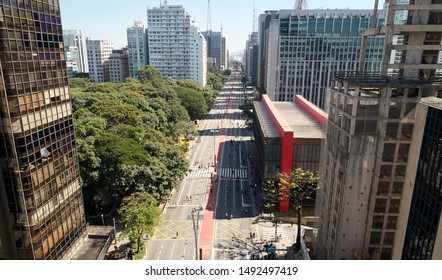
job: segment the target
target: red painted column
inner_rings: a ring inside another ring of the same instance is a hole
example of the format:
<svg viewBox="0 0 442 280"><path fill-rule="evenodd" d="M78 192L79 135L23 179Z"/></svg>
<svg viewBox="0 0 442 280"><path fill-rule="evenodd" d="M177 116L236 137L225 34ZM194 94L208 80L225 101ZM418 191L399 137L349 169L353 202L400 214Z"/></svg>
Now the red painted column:
<svg viewBox="0 0 442 280"><path fill-rule="evenodd" d="M293 139L294 135L293 131L285 131L282 137L281 149L280 162L280 173L285 174L290 174L292 169L292 163L293 147L294 141ZM279 212L289 212L289 198L288 194L289 188L289 182L281 185L280 193L281 193L279 200Z"/></svg>
<svg viewBox="0 0 442 280"><path fill-rule="evenodd" d="M280 157L280 168L279 172L289 174L292 168L292 162L293 146L294 142L293 140L294 134L293 130L289 127L285 121L276 109L272 102L267 95L263 95L262 100L263 103L272 120L273 123L278 130L281 138ZM279 191L281 194L279 197L279 212L287 212L289 209L289 198L285 193L289 187L288 183L281 186Z"/></svg>

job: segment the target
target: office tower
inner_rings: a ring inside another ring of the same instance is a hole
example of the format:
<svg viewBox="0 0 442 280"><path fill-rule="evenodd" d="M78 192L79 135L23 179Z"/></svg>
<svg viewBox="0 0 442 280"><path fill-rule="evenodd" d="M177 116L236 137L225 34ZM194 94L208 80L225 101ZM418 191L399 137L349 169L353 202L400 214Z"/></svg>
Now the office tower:
<svg viewBox="0 0 442 280"><path fill-rule="evenodd" d="M258 32L253 32L253 33L249 35L249 39L246 43L245 56L245 71L247 75L249 83L252 85L256 86L257 84L257 79L256 81L257 76L258 66L258 53L259 49L258 40Z"/></svg>
<svg viewBox="0 0 442 280"><path fill-rule="evenodd" d="M442 96L441 78L438 73L442 67L440 61L442 26L437 19L442 15L442 0L403 1L389 0L386 26L380 26L364 31L362 46L363 53L369 37L383 35L385 39L381 73L373 73L361 71L336 73L336 84L328 92L329 105L328 110L329 117L325 153L322 188L318 194L317 213L319 220L316 250L320 259L349 259L358 256L364 258L396 259L441 258L441 245L440 216L440 168L438 144L440 129L439 109L430 109L424 113L419 104L423 98ZM396 22L397 14L407 12L406 21Z"/></svg>
<svg viewBox="0 0 442 280"><path fill-rule="evenodd" d="M400 233L405 235L402 252L398 246L397 257L402 253L402 259L442 259L442 217L441 213L442 207L442 199L441 195L442 189L441 181L442 171L441 146L442 132L442 99L433 97L422 98L422 102L418 106L415 129L413 136L413 140L410 146L410 166L412 162L414 166L407 168L407 179L405 185L409 184L414 186L414 188L405 188L403 195L403 202L405 210L409 209L409 215L404 214L399 217L398 224L407 225L400 229Z"/></svg>
<svg viewBox="0 0 442 280"><path fill-rule="evenodd" d="M149 64L160 70L165 77L171 77L177 80L186 79L196 80L202 86L206 86L207 56L206 41L196 25L194 20L182 5L162 5L158 8L147 9L148 27L148 42Z"/></svg>
<svg viewBox="0 0 442 280"><path fill-rule="evenodd" d="M221 69L225 70L228 69L228 53L226 39L225 37L222 37L222 58Z"/></svg>
<svg viewBox="0 0 442 280"><path fill-rule="evenodd" d="M43 1L2 1L0 7L0 65L2 73L0 82L0 259L19 259L36 260L69 258L86 232L86 224L78 164L70 95L68 85L59 3L57 0L44 2Z"/></svg>
<svg viewBox="0 0 442 280"><path fill-rule="evenodd" d="M128 50L129 49L126 48L119 50L113 50L111 55L108 60L106 66L109 72L109 81L115 83L122 83L128 76L129 78L129 59Z"/></svg>
<svg viewBox="0 0 442 280"><path fill-rule="evenodd" d="M259 16L259 59L258 86L261 92L266 92L273 101L293 101L294 96L299 94L323 109L325 108L324 100L326 89L331 86L334 71L353 71L358 68L359 56L361 45L362 32L370 27L373 14L372 10L281 10L279 11L269 11ZM368 43L369 49L366 54L367 58L364 64L364 71L379 71L382 53L383 37L372 37ZM378 19L381 25L385 18L385 10L380 10Z"/></svg>
<svg viewBox="0 0 442 280"><path fill-rule="evenodd" d="M74 61L72 62L78 65L78 72L84 73L88 73L89 71L87 54L86 45L86 38L81 30L63 30L63 41L66 48L71 47L77 47L77 54Z"/></svg>
<svg viewBox="0 0 442 280"><path fill-rule="evenodd" d="M86 41L88 59L89 71L89 77L92 82L97 83L107 82L110 80L108 71L105 66L109 58L112 53L113 47L114 49L112 41L102 40L92 40L88 37Z"/></svg>
<svg viewBox="0 0 442 280"><path fill-rule="evenodd" d="M134 78L138 78L138 72L141 68L146 66L148 63L147 38L147 34L146 30L142 21L135 21L133 27L127 29L128 52L129 58L129 73L130 77Z"/></svg>
<svg viewBox="0 0 442 280"><path fill-rule="evenodd" d="M223 58L222 33L223 32L218 32L210 30L207 31L203 33L205 40L206 38L207 46L207 56L209 60L210 58L213 62L212 66L214 66L218 68L218 69L222 69Z"/></svg>

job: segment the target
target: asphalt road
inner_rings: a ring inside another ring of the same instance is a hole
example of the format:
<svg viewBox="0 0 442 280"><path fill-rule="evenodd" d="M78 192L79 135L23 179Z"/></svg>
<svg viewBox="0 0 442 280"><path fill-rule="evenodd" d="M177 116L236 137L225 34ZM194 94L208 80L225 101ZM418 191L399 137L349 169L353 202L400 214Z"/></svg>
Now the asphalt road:
<svg viewBox="0 0 442 280"><path fill-rule="evenodd" d="M181 184L180 189L176 191L164 210L162 223L148 241L145 259L154 260L193 260L200 257L204 259L246 259L255 249L253 234L257 230L251 220L258 214L255 205L259 203L260 191L259 187L255 189L254 184L257 179L256 174L256 148L252 139L252 132L245 129L245 117L238 107L243 103L244 95L240 74L233 73L218 97L216 103L206 119L200 124L199 135L196 139L190 152L190 169L188 174Z"/></svg>

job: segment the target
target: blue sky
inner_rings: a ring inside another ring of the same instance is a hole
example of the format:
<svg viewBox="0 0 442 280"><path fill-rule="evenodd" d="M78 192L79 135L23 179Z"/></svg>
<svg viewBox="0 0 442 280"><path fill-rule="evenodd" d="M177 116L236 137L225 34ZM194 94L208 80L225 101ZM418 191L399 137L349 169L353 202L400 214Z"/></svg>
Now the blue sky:
<svg viewBox="0 0 442 280"><path fill-rule="evenodd" d="M161 0L128 0L124 1L108 0L60 0L63 29L82 29L88 38L100 40L109 40L114 42L116 49L127 45L126 29L132 26L134 21L141 20L146 23L146 6L158 7ZM213 31L220 31L222 23L224 35L227 40L227 47L231 53L245 48L245 41L252 30L253 22L253 6L254 0L211 0L211 26ZM308 0L309 9L316 9L321 8L328 9L373 9L375 0ZM168 0L168 5L183 5L196 21L198 27L204 31L207 26L207 14L208 0ZM292 9L297 0L255 0L258 16L267 10ZM385 1L379 0L380 4Z"/></svg>

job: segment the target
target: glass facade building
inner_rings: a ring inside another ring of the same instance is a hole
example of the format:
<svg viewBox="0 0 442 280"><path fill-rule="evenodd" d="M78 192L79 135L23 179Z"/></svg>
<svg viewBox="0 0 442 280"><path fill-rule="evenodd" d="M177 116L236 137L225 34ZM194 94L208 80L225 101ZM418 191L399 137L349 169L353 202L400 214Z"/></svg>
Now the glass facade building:
<svg viewBox="0 0 442 280"><path fill-rule="evenodd" d="M260 59L261 77L258 85L261 89L265 89L270 98L275 101L292 101L296 95L301 95L321 108L325 108L325 93L327 88L331 86L334 72L339 71L353 71L358 69L362 35L363 31L370 28L373 12L368 10L282 10L277 12L272 11L260 16ZM364 67L365 71L380 71L383 49L383 36L369 38ZM385 18L385 11L379 11L379 25L383 25Z"/></svg>
<svg viewBox="0 0 442 280"><path fill-rule="evenodd" d="M427 117L423 137L412 198L406 232L402 259L426 259L431 260L435 246L438 229L440 225L442 205L442 156L441 152L442 148L442 108L428 107Z"/></svg>
<svg viewBox="0 0 442 280"><path fill-rule="evenodd" d="M86 224L80 180L72 113L71 100L69 91L59 4L59 0L47 1L3 0L0 7L0 114L0 259L21 259L34 260L66 258L86 230Z"/></svg>

